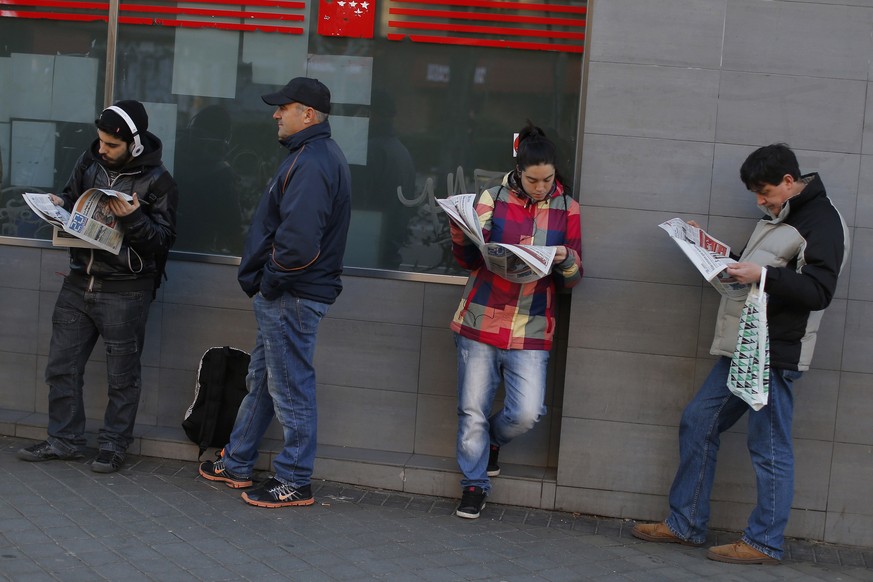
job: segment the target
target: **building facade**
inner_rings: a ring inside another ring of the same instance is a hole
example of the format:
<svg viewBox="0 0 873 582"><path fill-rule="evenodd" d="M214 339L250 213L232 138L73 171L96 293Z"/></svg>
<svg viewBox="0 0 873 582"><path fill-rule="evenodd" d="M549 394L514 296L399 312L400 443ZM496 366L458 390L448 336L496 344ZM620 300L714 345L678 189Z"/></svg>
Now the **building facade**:
<svg viewBox="0 0 873 582"><path fill-rule="evenodd" d="M0 433L44 437L47 389L43 380L53 304L68 259L21 204L21 192L60 189L82 149L94 138L93 118L106 103L131 97L147 104L151 130L164 141L165 159L180 183L179 239L149 321L136 453L196 459L197 449L185 440L179 424L193 396L194 374L202 352L216 344L251 349L256 329L248 300L236 284L237 257L251 210L281 154L270 115L258 96L302 73L323 80L333 91L332 127L352 166L356 191L344 291L322 325L317 356L320 422L316 477L416 493L457 496L455 352L448 326L465 278L450 260L446 223L432 199L481 188L512 167L512 135L530 118L558 142L562 165L582 206L584 280L560 302L563 325L551 361L547 414L535 429L502 451L505 471L494 485L494 502L638 519L661 519L676 463L679 414L712 364L709 348L718 298L657 225L674 216L693 218L734 248L742 246L759 214L737 175L742 159L759 145L784 140L797 151L803 171L818 171L853 233L853 252L822 328L812 369L795 385L796 495L787 535L873 547L873 514L866 496L873 478L873 361L873 250L873 195L864 185L873 172L873 48L873 2L866 0L806 2L749 0L564 0L546 4L375 0L354 16L340 12L340 3L266 2L258 8L194 3L109 4L109 10L86 10L42 2L6 3L0 14L0 184ZM712 526L741 530L755 498L742 421L723 440L713 506ZM105 403L104 360L99 343L85 380L88 417L98 423ZM270 439L261 458L265 469L278 443Z"/></svg>

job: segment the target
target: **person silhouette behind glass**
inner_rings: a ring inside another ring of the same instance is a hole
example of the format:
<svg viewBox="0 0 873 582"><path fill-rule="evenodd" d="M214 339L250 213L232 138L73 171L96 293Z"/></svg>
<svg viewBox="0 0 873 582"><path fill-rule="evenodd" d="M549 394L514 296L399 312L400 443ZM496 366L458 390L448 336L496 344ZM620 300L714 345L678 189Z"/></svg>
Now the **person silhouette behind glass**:
<svg viewBox="0 0 873 582"><path fill-rule="evenodd" d="M231 134L231 118L224 106L215 104L205 107L191 119L186 133L179 141L175 176L181 193L177 220L180 225L179 236L176 246L178 250L206 253L240 255L242 248L242 221L238 195L239 176L227 160L228 146Z"/></svg>
<svg viewBox="0 0 873 582"><path fill-rule="evenodd" d="M406 199L414 197L415 181L415 168L410 152L397 136L394 127L394 120L396 109L394 98L385 91L376 91L373 96L370 113L370 125L367 155L367 192L370 199L374 200L382 214L379 243L378 266L384 268L397 268L401 262L400 251L406 240L408 222L415 213L414 209L404 205L398 195L398 187Z"/></svg>

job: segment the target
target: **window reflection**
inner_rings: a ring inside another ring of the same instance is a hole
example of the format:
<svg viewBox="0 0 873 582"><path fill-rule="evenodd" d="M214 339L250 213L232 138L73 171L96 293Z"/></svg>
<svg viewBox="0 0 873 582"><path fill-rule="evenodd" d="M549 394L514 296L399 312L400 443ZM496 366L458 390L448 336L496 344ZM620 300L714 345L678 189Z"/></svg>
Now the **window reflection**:
<svg viewBox="0 0 873 582"><path fill-rule="evenodd" d="M164 161L181 186L176 251L238 256L255 205L285 150L277 144L272 112L259 98L298 74L318 77L331 88L335 101L330 119L334 137L348 156L353 172L353 215L346 266L442 274L459 274L450 253L448 222L433 201L454 193L479 191L512 167L512 136L529 118L557 142L561 168L574 168L582 62L581 52L526 49L387 40L389 2L377 3L373 38L327 36L317 31L319 3L311 3L298 33L253 31L218 27L192 31L167 26L120 24L117 40L114 99L137 99L147 104L151 129L164 143ZM51 22L0 17L0 35L4 40L0 55L0 87L22 86L12 80L12 54L36 55L43 59L90 58L96 73L76 72L89 91L65 101L73 112L40 114L9 110L6 88L0 98L0 160L3 194L0 204L0 235L49 238L21 217L20 189L59 190L64 184L78 155L93 139L93 116L102 107L106 36L106 23ZM51 144L10 155L14 125L25 122L53 123ZM51 150L50 180L13 179L16 159L44 168ZM50 76L47 85L23 93L29 108L55 89ZM559 42L582 43L574 32Z"/></svg>
<svg viewBox="0 0 873 582"><path fill-rule="evenodd" d="M70 175L77 159L95 137L93 121L102 99L105 63L106 29L103 23L69 23L0 17L0 159L0 236L43 239L51 239L51 227L33 215L20 196L24 191L53 192L61 189Z"/></svg>
<svg viewBox="0 0 873 582"><path fill-rule="evenodd" d="M373 92L368 114L370 135L366 166L353 167L353 217L347 265L436 274L461 274L451 257L448 222L433 200L457 193L480 191L513 167L512 146L513 135L529 118L554 137L562 167L573 169L581 77L581 55L390 42L376 39L373 54ZM408 178L408 169L414 169L414 180Z"/></svg>
<svg viewBox="0 0 873 582"><path fill-rule="evenodd" d="M239 197L240 177L231 164L230 153L232 122L230 114L223 104L213 104L207 106L195 114L180 134L177 144L175 177L181 193L177 215L177 249L225 255L241 255L243 238L242 205Z"/></svg>

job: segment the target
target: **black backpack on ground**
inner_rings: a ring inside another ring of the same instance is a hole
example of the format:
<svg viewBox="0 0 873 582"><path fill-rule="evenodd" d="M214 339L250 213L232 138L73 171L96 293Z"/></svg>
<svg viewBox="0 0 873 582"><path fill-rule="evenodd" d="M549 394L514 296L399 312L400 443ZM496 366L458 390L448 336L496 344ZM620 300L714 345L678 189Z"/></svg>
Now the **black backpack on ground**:
<svg viewBox="0 0 873 582"><path fill-rule="evenodd" d="M251 356L244 351L226 346L209 348L202 356L195 385L194 400L185 415L182 426L188 438L199 446L199 456L209 447L223 448L228 442L240 404L247 393L245 380Z"/></svg>

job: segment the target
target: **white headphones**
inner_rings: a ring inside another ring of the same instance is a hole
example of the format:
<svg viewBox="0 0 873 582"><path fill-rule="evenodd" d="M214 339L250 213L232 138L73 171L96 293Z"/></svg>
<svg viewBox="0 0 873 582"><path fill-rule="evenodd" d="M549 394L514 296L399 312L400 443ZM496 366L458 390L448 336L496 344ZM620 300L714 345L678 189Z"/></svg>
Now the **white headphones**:
<svg viewBox="0 0 873 582"><path fill-rule="evenodd" d="M121 108L113 105L105 109L110 110L116 113L125 121L131 132L133 137L133 143L130 148L130 152L133 157L136 157L143 153L144 147L141 142L138 129L129 115Z"/></svg>

